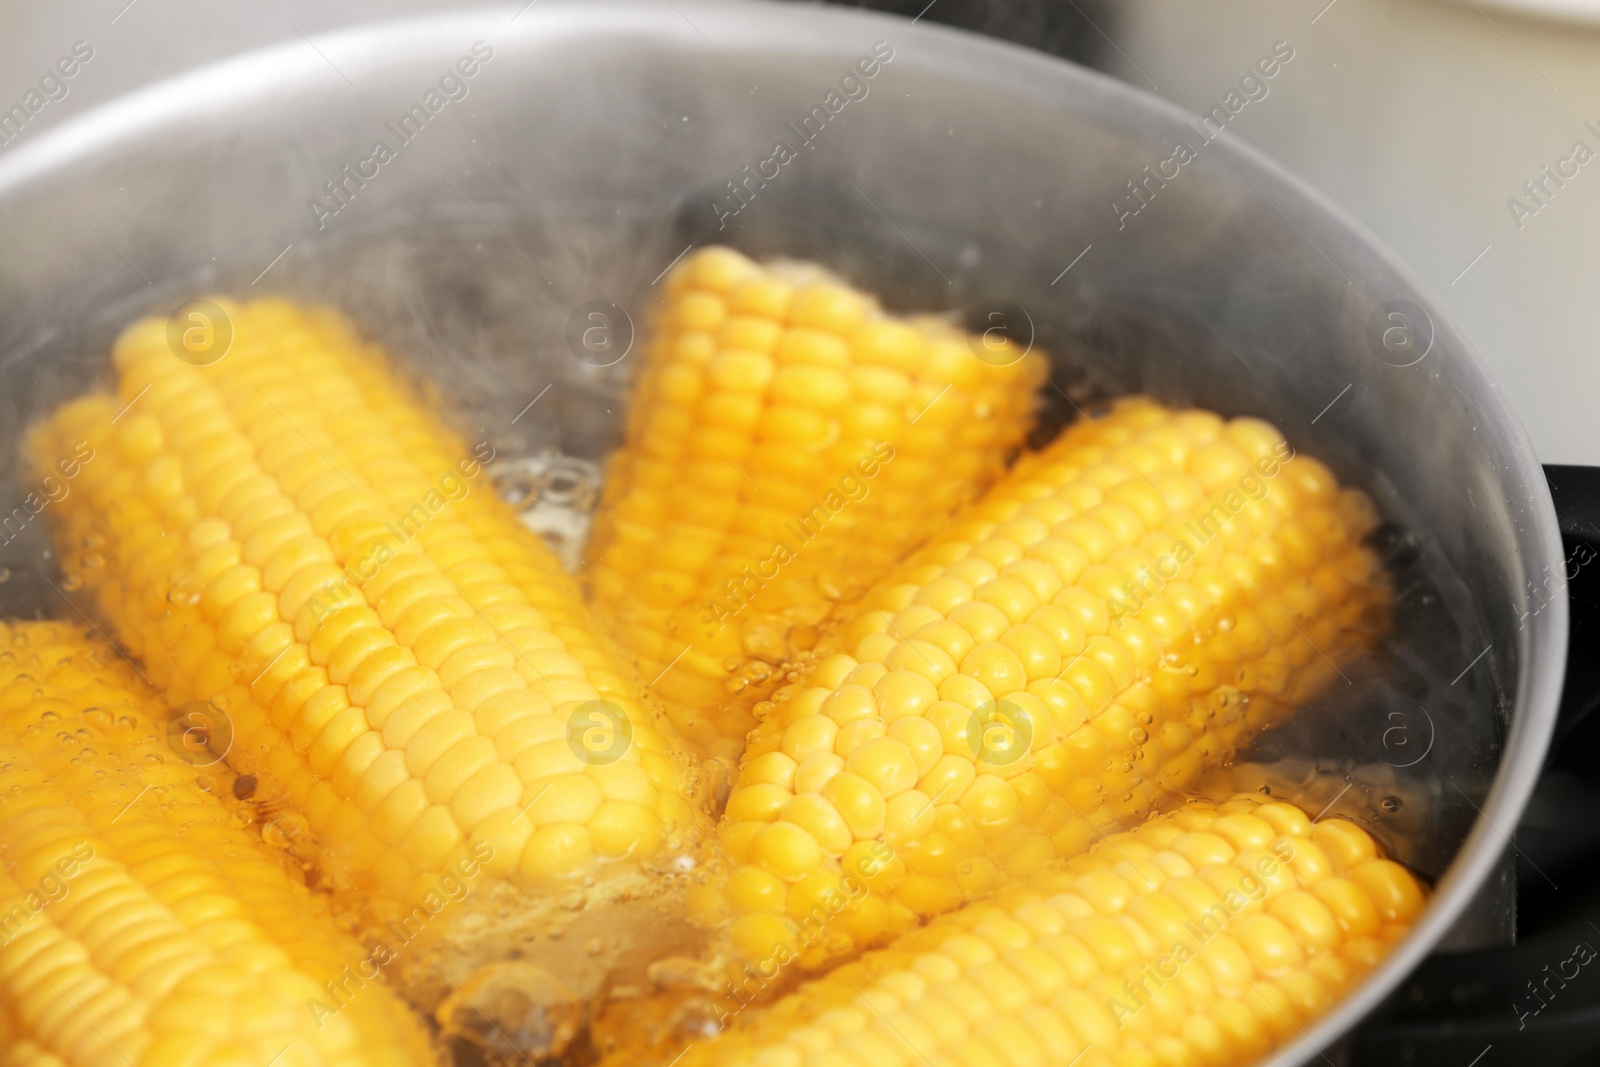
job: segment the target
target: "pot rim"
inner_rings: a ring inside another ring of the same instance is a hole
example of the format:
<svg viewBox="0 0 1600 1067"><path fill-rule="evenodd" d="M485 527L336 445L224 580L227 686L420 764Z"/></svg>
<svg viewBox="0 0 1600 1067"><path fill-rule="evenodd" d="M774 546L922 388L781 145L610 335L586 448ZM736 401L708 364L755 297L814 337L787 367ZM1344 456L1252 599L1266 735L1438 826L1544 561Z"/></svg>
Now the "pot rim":
<svg viewBox="0 0 1600 1067"><path fill-rule="evenodd" d="M666 7L643 0L546 0L536 6L512 4L366 23L242 53L138 88L89 109L0 156L0 206L22 186L200 116L275 97L303 96L341 81L332 66L353 76L445 54L439 43L492 34L494 45L536 51L561 38L607 36L704 52L746 49L795 55L836 53L857 34L891 36L905 63L1070 108L1149 142L1193 118L1175 104L1121 81L1030 48L956 29L863 10L761 0L675 0ZM1294 1041L1261 1062L1263 1067L1287 1067L1317 1057L1400 983L1456 922L1511 841L1501 827L1514 827L1534 787L1555 724L1568 643L1568 604L1559 597L1518 631L1515 703L1505 744L1486 801L1415 927L1375 970ZM1291 225L1339 234L1340 244L1328 250L1354 270L1386 269L1410 290L1462 357L1436 370L1511 447L1483 436L1515 512L1511 517L1517 554L1503 561L1511 588L1564 558L1550 491L1526 433L1476 349L1426 284L1354 216L1261 152L1233 135L1213 141L1205 167L1253 183Z"/></svg>

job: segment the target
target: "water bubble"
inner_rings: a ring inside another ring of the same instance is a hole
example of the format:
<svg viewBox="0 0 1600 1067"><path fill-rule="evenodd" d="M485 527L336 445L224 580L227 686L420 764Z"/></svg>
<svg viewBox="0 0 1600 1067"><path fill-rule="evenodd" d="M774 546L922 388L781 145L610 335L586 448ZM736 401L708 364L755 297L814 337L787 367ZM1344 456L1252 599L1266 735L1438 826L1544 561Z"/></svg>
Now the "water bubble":
<svg viewBox="0 0 1600 1067"><path fill-rule="evenodd" d="M1403 801L1399 797L1390 795L1383 798L1380 802L1380 806L1384 812L1391 813L1397 812L1403 806Z"/></svg>
<svg viewBox="0 0 1600 1067"><path fill-rule="evenodd" d="M588 902L587 892L580 888L576 888L559 897L557 901L558 906L565 910L577 912L584 909Z"/></svg>
<svg viewBox="0 0 1600 1067"><path fill-rule="evenodd" d="M0 566L0 583L3 583L9 579L11 575L11 570L7 567Z"/></svg>
<svg viewBox="0 0 1600 1067"><path fill-rule="evenodd" d="M1130 741L1137 746L1143 746L1149 739L1149 734L1146 730L1135 728L1130 734Z"/></svg>
<svg viewBox="0 0 1600 1067"><path fill-rule="evenodd" d="M81 714L82 719L101 733L108 733L113 725L113 718L109 711L99 707L88 707Z"/></svg>
<svg viewBox="0 0 1600 1067"><path fill-rule="evenodd" d="M296 839L305 839L306 833L298 816L290 814L270 819L262 827L261 834L263 841L271 847L285 851L291 849Z"/></svg>
<svg viewBox="0 0 1600 1067"><path fill-rule="evenodd" d="M217 784L217 780L212 775L206 774L200 774L195 777L194 782L195 787L203 792L210 793L215 793Z"/></svg>
<svg viewBox="0 0 1600 1067"><path fill-rule="evenodd" d="M706 998L697 997L688 1000L674 1013L672 1021L672 1032L676 1040L691 1044L714 1038L723 1028L722 1018L723 1010L719 1005Z"/></svg>
<svg viewBox="0 0 1600 1067"><path fill-rule="evenodd" d="M762 661L777 661L782 659L787 651L788 621L780 618L760 617L747 621L741 629L741 646L746 655ZM748 676L750 664L746 663L744 669Z"/></svg>
<svg viewBox="0 0 1600 1067"><path fill-rule="evenodd" d="M170 603L176 606L192 606L199 603L203 592L199 584L190 580L185 579L175 582L169 591L167 598Z"/></svg>
<svg viewBox="0 0 1600 1067"><path fill-rule="evenodd" d="M1269 785L1264 784L1258 787L1257 792L1262 795L1271 796L1271 789Z"/></svg>
<svg viewBox="0 0 1600 1067"><path fill-rule="evenodd" d="M535 503L539 495L539 481L534 472L523 468L514 467L495 472L494 483L497 494L503 499L514 506L521 507Z"/></svg>
<svg viewBox="0 0 1600 1067"><path fill-rule="evenodd" d="M81 562L83 567L87 569L93 570L104 566L105 561L102 554L95 552L91 552L83 556Z"/></svg>
<svg viewBox="0 0 1600 1067"><path fill-rule="evenodd" d="M64 590L71 592L79 590L83 584L81 577L75 573L68 573L62 577L62 586Z"/></svg>
<svg viewBox="0 0 1600 1067"><path fill-rule="evenodd" d="M585 953L592 957L599 957L604 951L604 943L598 938L593 938L586 943L584 949Z"/></svg>
<svg viewBox="0 0 1600 1067"><path fill-rule="evenodd" d="M43 724L49 725L60 721L61 716L57 712L48 710L41 714L39 721Z"/></svg>

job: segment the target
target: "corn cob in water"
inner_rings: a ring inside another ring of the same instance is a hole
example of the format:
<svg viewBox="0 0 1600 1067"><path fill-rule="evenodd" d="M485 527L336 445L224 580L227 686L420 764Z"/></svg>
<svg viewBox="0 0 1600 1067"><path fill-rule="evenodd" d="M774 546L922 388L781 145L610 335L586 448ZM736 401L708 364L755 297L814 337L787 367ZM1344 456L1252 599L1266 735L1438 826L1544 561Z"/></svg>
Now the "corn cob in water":
<svg viewBox="0 0 1600 1067"><path fill-rule="evenodd" d="M1373 508L1263 423L1125 399L1000 475L1024 433L1041 362L927 321L898 322L834 281L712 249L690 260L667 282L669 311L639 383L590 554L594 602L702 754L747 750L714 840L705 814L710 780L597 629L558 563L481 481L488 445L470 450L438 425L340 318L274 301L222 306L234 338L224 358L203 366L173 356L163 321L137 323L116 344L117 395L73 401L30 435L35 467L92 447L70 494L52 507L68 596L82 589L169 705L227 726L226 760L271 818L269 837L391 958L382 975L491 1060L560 1057L591 1021L603 1052L652 1053L649 1027L617 1043L614 1026L682 1003L647 989L720 988L730 964L816 972L896 941L766 1009L749 1008L733 1034L692 1054L703 1062L890 1064L1030 1062L1228 1062L1278 1043L1286 1021L1310 1019L1382 954L1420 907L1420 889L1354 828L1251 799L1183 810L1116 834L1194 793L1202 772L1330 682L1383 624L1387 588L1363 537ZM1167 936L1221 899L1225 928L1174 970ZM0 1001L0 1036L45 1033L26 1001ZM391 1003L379 988L334 1005L346 1028L382 1010ZM404 1024L360 1050L396 1063L418 1054ZM320 976L349 945L331 936L302 967ZM1249 874L1264 897L1234 909L1227 891ZM774 529L790 521L809 535L777 554ZM867 1007L913 1035L895 1045Z"/></svg>
<svg viewBox="0 0 1600 1067"><path fill-rule="evenodd" d="M976 339L932 316L901 321L814 267L788 262L762 267L730 249L713 247L697 252L669 275L654 337L628 403L626 442L611 462L587 557L595 609L634 654L684 736L705 753L736 757L755 722L750 709L780 683L776 668L815 643L816 628L836 601L854 598L1001 474L1027 433L1045 361L1008 342L998 329Z"/></svg>
<svg viewBox="0 0 1600 1067"><path fill-rule="evenodd" d="M1240 742L1322 688L1382 623L1385 588L1378 561L1359 541L1373 523L1372 506L1260 421L1169 409L1135 397L1119 402L1101 419L1076 423L1045 451L1025 457L999 486L871 591L821 648L836 646L753 732L718 836L730 866L695 890L696 914L707 924L729 923L737 955L750 962L786 953L815 968L848 956L1089 846L1100 826L1141 817L1191 791L1203 767L1226 760ZM874 890L841 909L831 907L852 879Z"/></svg>
<svg viewBox="0 0 1600 1067"><path fill-rule="evenodd" d="M262 795L308 830L322 874L375 922L423 921L441 876L479 862L476 951L456 951L456 982L472 964L508 955L513 938L493 917L536 927L559 894L539 887L585 875L629 898L659 890L658 874L707 830L682 758L645 707L621 660L592 632L574 586L548 551L493 494L481 472L488 446L471 449L438 426L390 377L380 356L337 317L271 301L223 306L234 330L231 350L207 367L175 359L159 319L134 324L116 344L117 395L80 398L35 430L31 454L44 467L70 443L86 439L97 453L69 497L52 509L69 589L82 586L171 705L199 700L232 724L234 769L257 778ZM448 992L440 973L417 963L396 973L428 984L412 995L430 1005ZM606 964L567 940L583 971Z"/></svg>
<svg viewBox="0 0 1600 1067"><path fill-rule="evenodd" d="M1218 807L1198 802L1098 842L1090 851L961 910L802 987L773 1006L749 1008L720 1039L691 1048L679 1062L685 1067L920 1067L1102 1067L1168 1064L1222 1067L1251 1062L1296 1036L1354 985L1406 934L1424 904L1424 889L1406 869L1377 855L1372 838L1352 823L1330 818L1315 824L1293 806L1243 796ZM640 1062L629 1052L611 1062Z"/></svg>
<svg viewBox="0 0 1600 1067"><path fill-rule="evenodd" d="M324 904L313 897L251 827L246 806L232 800L233 776L224 769L192 766L168 745L166 710L114 650L62 623L18 623L0 627L0 850L0 1063L47 1065L283 1067L433 1064L426 1033L404 1004L376 978L383 963L337 929Z"/></svg>

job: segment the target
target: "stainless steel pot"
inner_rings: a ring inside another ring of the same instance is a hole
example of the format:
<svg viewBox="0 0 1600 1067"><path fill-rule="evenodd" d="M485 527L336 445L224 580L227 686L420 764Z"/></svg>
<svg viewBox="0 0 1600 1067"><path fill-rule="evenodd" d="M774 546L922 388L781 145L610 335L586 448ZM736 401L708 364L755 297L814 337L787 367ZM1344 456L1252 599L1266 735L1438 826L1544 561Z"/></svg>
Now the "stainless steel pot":
<svg viewBox="0 0 1600 1067"><path fill-rule="evenodd" d="M1536 777L1555 718L1567 637L1567 602L1546 590L1564 563L1552 501L1525 435L1476 355L1417 280L1350 218L1246 146L1143 93L1027 50L904 20L805 6L748 2L531 3L361 28L244 56L140 90L0 154L0 338L4 456L30 418L104 376L107 345L122 322L208 290L294 293L343 306L458 400L458 415L521 455L547 449L595 460L615 441L627 358L600 358L568 336L598 306L618 339L630 332L662 271L689 245L722 240L758 254L812 255L909 307L952 307L1052 353L1061 400L1054 418L1101 393L1138 388L1233 413L1259 413L1380 502L1391 562L1427 591L1405 602L1384 663L1323 702L1257 755L1338 810L1369 822L1438 887L1414 934L1353 995L1270 1062L1314 1060L1444 937L1496 866ZM7 612L72 612L43 580L52 565L36 523L0 548L12 576L0 589ZM1401 800L1407 818L1383 822Z"/></svg>

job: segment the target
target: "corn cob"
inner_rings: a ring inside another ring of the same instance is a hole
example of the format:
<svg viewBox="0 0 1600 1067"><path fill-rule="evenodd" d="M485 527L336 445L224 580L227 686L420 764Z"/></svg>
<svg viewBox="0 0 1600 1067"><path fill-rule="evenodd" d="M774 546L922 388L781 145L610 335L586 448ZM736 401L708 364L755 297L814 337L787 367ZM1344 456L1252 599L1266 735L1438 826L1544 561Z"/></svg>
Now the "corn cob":
<svg viewBox="0 0 1600 1067"><path fill-rule="evenodd" d="M1139 397L1118 402L1102 420L1077 422L1045 451L1025 457L999 486L871 591L804 682L781 694L773 712L754 730L719 833L727 866L695 891L696 915L708 925L729 922L737 955L758 961L781 949L815 968L874 944L1088 846L1100 826L1141 817L1192 789L1203 767L1227 760L1239 742L1325 686L1380 622L1385 587L1378 562L1359 540L1374 522L1371 506L1262 422L1166 408ZM850 878L865 879L874 892L815 924L819 904Z"/></svg>
<svg viewBox="0 0 1600 1067"><path fill-rule="evenodd" d="M336 927L324 903L311 896L251 828L249 810L231 799L231 774L192 766L167 746L165 709L111 648L61 623L18 623L0 627L0 768L7 790L0 803L0 1034L0 1062L43 1065L381 1065L434 1063L423 1029L398 998L376 979L380 963Z"/></svg>
<svg viewBox="0 0 1600 1067"><path fill-rule="evenodd" d="M407 990L431 1005L472 967L510 952L513 938L496 914L531 929L556 910L555 882L601 878L589 897L649 895L660 871L709 829L673 739L657 727L620 657L589 626L574 582L481 481L488 446L469 452L392 379L381 357L336 316L267 299L246 305L218 302L232 321L233 346L220 361L202 367L174 358L157 319L132 325L114 347L118 396L79 398L35 430L29 449L42 468L82 439L96 451L70 496L52 508L68 590L84 587L169 703L202 701L233 724L233 768L257 778L262 796L305 824L328 883L375 923L402 921L465 859L482 860L480 887L527 887L519 896L482 894L473 951L454 947L454 966L414 968L428 991ZM587 957L572 949L583 967L602 968L609 957Z"/></svg>
<svg viewBox="0 0 1600 1067"><path fill-rule="evenodd" d="M1296 806L1242 796L1217 807L1200 801L1099 841L1090 851L907 935L888 948L841 967L765 1009L750 1009L718 1040L692 1048L680 1062L686 1067L750 1064L765 1067L994 1067L1241 1064L1252 1061L1296 1036L1362 978L1408 931L1423 905L1426 890L1406 868L1378 856L1371 836L1351 822L1331 818L1313 824Z"/></svg>
<svg viewBox="0 0 1600 1067"><path fill-rule="evenodd" d="M626 442L610 462L588 554L593 605L635 655L683 735L704 752L736 757L754 721L750 709L781 682L777 666L815 642L815 629L836 600L852 598L996 478L1029 431L1034 397L1046 365L993 330L979 340L932 316L901 321L814 267L785 263L762 267L727 248L698 251L668 276L659 322L628 404Z"/></svg>

